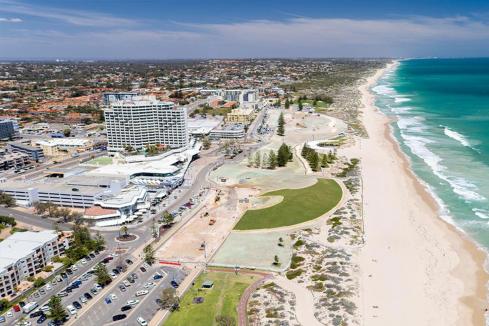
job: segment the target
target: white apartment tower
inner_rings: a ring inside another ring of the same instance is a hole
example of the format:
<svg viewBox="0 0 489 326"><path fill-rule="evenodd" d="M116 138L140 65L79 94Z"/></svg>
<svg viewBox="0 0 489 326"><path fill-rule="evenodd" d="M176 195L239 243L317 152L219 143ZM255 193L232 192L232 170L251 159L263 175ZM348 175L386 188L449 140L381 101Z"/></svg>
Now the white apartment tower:
<svg viewBox="0 0 489 326"><path fill-rule="evenodd" d="M153 145L160 144L166 145L172 148L182 147L188 145L187 115L186 108L175 108L173 102L163 102L159 101L153 96L136 96L128 100L121 100L110 102L104 111L107 131L108 143L108 151L112 152L124 150L125 146L129 145L136 149L140 149L149 144Z"/></svg>

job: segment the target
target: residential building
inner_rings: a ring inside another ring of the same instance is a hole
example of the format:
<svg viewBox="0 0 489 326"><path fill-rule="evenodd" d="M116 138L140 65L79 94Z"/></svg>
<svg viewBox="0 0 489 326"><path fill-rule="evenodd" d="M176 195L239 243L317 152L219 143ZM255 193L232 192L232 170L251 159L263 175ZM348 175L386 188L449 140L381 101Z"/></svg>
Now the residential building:
<svg viewBox="0 0 489 326"><path fill-rule="evenodd" d="M38 162L43 160L44 158L43 150L41 148L32 146L19 142L9 142L8 145L9 149L13 152L17 152L24 153L30 156L30 158L34 161Z"/></svg>
<svg viewBox="0 0 489 326"><path fill-rule="evenodd" d="M39 232L33 232L29 231L23 232L18 232L13 234L0 243L0 297L3 298L15 295L15 288L22 281L27 278L35 275L41 271L43 267L50 263L53 257L63 254L68 247L67 239L62 241L58 240L58 234L53 230L46 230Z"/></svg>
<svg viewBox="0 0 489 326"><path fill-rule="evenodd" d="M14 153L6 153L2 155L0 155L0 170L8 170L12 168L16 168L17 169L22 168L30 164L31 163L30 158L30 156L26 154L17 152L12 152Z"/></svg>
<svg viewBox="0 0 489 326"><path fill-rule="evenodd" d="M139 149L143 148L147 145L156 145L160 144L175 148L186 146L188 144L187 117L187 112L186 108L175 108L173 102L163 102L159 101L153 96L140 96L131 98L131 100L112 101L104 111L108 142L108 151L114 152L123 151L126 146L130 146L135 149Z"/></svg>

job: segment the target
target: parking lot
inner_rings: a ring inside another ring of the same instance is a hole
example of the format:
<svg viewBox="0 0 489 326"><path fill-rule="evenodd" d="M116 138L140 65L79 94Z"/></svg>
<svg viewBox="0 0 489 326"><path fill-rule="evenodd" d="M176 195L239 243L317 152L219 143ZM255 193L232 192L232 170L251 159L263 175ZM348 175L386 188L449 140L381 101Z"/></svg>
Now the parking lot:
<svg viewBox="0 0 489 326"><path fill-rule="evenodd" d="M94 305L85 313L77 318L75 325L104 325L113 322L112 318L114 315L125 314L126 318L113 324L128 325L138 325L136 319L140 317L149 322L158 309L156 299L160 297L163 289L171 286L171 281L175 281L179 284L184 279L185 275L180 269L169 267L163 267L156 264L146 269L146 272L142 272L139 265L135 272L137 279L122 291L119 287L126 278L118 277L114 279L115 285L108 295L96 297ZM138 303L131 305L131 309L125 311L121 311L121 307L126 306L129 300L138 300ZM136 297L136 292L147 289L147 294ZM155 280L154 277L155 273L159 273L163 278Z"/></svg>

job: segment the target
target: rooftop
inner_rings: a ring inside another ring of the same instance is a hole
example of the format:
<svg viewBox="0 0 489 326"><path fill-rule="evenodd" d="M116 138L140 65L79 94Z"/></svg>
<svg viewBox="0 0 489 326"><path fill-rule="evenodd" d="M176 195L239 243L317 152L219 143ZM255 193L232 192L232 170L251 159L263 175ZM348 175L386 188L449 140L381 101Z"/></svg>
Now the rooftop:
<svg viewBox="0 0 489 326"><path fill-rule="evenodd" d="M57 233L53 230L46 230L39 232L34 232L28 231L15 233L0 243L0 271L4 270L8 266L13 263L32 253L37 248L50 241L57 239Z"/></svg>

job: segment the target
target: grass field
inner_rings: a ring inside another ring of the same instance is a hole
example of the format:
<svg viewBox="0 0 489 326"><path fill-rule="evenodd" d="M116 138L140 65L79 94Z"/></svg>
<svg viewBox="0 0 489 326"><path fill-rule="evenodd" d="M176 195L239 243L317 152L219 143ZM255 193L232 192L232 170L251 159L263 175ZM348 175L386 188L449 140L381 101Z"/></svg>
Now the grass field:
<svg viewBox="0 0 489 326"><path fill-rule="evenodd" d="M239 275L233 273L219 272L211 272L201 274L197 279L194 286L185 294L180 304L180 309L172 313L165 323L165 326L185 326L189 325L210 326L218 325L215 320L218 315L230 316L235 319L237 325L237 313L236 309L242 294L249 285L258 280L259 276ZM198 290L206 279L214 281L214 285L212 289ZM195 297L204 297L204 302L200 304L191 303Z"/></svg>
<svg viewBox="0 0 489 326"><path fill-rule="evenodd" d="M107 156L100 156L102 157L95 158L85 163L91 165L96 165L100 166L112 164L112 158Z"/></svg>
<svg viewBox="0 0 489 326"><path fill-rule="evenodd" d="M298 189L283 189L266 193L262 196L283 196L283 201L273 206L266 208L254 210L248 210L236 225L235 230L246 230L272 228L294 225L317 218L330 210L340 201L342 194L341 188L334 180L326 179L318 179L317 183L309 187Z"/></svg>

